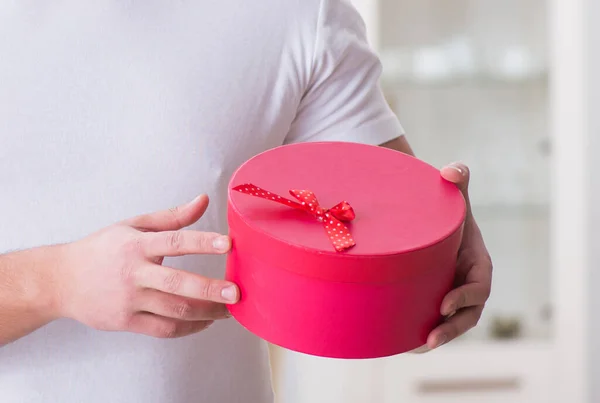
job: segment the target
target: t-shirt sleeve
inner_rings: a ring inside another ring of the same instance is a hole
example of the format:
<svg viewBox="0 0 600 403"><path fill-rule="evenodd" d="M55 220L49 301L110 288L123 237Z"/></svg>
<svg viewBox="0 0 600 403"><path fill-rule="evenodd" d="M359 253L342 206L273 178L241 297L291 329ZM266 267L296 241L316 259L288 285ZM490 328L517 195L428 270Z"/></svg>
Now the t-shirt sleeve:
<svg viewBox="0 0 600 403"><path fill-rule="evenodd" d="M404 134L403 128L389 106L380 87L379 80L382 68L378 57L368 44L365 24L358 12L349 2L342 0L322 0L317 27L310 79L285 142L290 143L317 141L344 141L378 145L398 137Z"/></svg>

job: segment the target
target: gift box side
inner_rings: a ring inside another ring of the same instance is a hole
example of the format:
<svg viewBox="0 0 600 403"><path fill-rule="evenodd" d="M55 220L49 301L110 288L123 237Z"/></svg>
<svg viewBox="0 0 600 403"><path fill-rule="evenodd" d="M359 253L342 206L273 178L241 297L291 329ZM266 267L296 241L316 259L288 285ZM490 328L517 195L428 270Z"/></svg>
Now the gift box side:
<svg viewBox="0 0 600 403"><path fill-rule="evenodd" d="M440 261L449 256L456 257L462 237L462 225L449 236L442 240L425 248L404 253L396 253L384 255L356 255L333 252L326 252L298 246L276 238L257 230L245 221L230 204L228 211L228 217L233 248L239 248L266 264L277 266L302 275L332 282L377 283L395 282L422 275L429 270L436 270L440 265Z"/></svg>
<svg viewBox="0 0 600 403"><path fill-rule="evenodd" d="M332 358L359 359L383 357L407 352L425 344L429 332L439 324L442 319L439 310L443 298L451 288L455 272L455 255L448 256L435 270L425 270L401 281L392 281L375 283L335 282L300 274L288 268L265 262L257 258L244 246L236 245L232 250L227 262L226 278L240 286L241 300L229 308L234 318L251 332L271 343L306 354ZM371 269L376 272L380 268L374 264Z"/></svg>

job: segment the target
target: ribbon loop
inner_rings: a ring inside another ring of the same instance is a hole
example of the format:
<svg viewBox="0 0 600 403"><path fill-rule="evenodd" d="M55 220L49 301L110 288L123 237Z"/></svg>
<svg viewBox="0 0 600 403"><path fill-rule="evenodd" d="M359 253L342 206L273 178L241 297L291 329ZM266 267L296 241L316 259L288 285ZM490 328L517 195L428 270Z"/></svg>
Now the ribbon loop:
<svg viewBox="0 0 600 403"><path fill-rule="evenodd" d="M342 201L333 207L329 210L334 217L341 221L347 222L351 221L355 219L355 213L352 207L346 201Z"/></svg>
<svg viewBox="0 0 600 403"><path fill-rule="evenodd" d="M319 221L323 223L326 232L336 251L340 252L355 245L349 230L343 223L351 221L355 219L355 213L350 204L345 201L339 203L330 209L323 209L312 191L291 189L289 193L299 201L297 202L290 200L271 192L267 191L252 184L243 184L233 188L233 190L246 194L283 204L296 209L303 210L311 214Z"/></svg>

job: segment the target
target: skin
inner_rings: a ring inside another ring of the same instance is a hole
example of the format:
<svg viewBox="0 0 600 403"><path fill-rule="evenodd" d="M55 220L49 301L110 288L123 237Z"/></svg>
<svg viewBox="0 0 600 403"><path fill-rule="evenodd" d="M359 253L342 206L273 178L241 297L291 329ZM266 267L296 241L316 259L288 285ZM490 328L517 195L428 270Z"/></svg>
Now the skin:
<svg viewBox="0 0 600 403"><path fill-rule="evenodd" d="M222 280L206 278L192 273L163 266L164 257L191 254L223 254L229 251L231 243L229 237L218 234L182 229L197 221L205 212L209 201L207 195L201 195L189 203L169 210L138 216L110 226L73 243L36 248L0 256L0 345L5 345L59 318L71 318L98 330L134 332L162 338L175 338L205 330L213 321L229 317L225 303L237 303L240 291L235 284Z"/></svg>
<svg viewBox="0 0 600 403"><path fill-rule="evenodd" d="M203 277L193 273L163 266L163 257L193 254L226 254L232 243L227 235L183 229L199 220L210 202L205 194L186 204L167 210L142 215L117 223L72 243L34 248L0 256L0 346L14 341L59 318L70 318L96 329L106 331L126 331L162 338L176 338L202 331L215 321L230 317L225 303L238 303L239 291L235 284L222 280ZM443 300L440 313L449 318L429 335L426 348L433 349L459 336L477 324L490 293L492 265L480 232L472 215L468 195L469 170L463 164L451 164L441 170L441 176L459 186L467 202L468 212L461 248L459 253L456 286ZM381 146L414 155L405 137L401 137Z"/></svg>

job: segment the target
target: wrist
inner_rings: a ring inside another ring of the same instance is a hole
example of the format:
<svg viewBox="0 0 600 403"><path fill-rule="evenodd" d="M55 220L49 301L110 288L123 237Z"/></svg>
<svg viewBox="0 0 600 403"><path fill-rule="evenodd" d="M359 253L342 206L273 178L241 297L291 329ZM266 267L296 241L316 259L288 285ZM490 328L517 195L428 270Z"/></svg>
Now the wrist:
<svg viewBox="0 0 600 403"><path fill-rule="evenodd" d="M12 259L20 275L20 293L27 310L44 322L48 323L61 317L60 312L61 310L59 280L59 275L61 267L64 263L65 249L62 245L40 247L16 253Z"/></svg>
<svg viewBox="0 0 600 403"><path fill-rule="evenodd" d="M41 283L38 304L38 308L47 315L50 320L54 320L63 317L63 292L62 285L64 281L63 275L68 264L68 244L62 244L46 247L43 252L45 255L41 260L47 263L44 273L41 277Z"/></svg>

